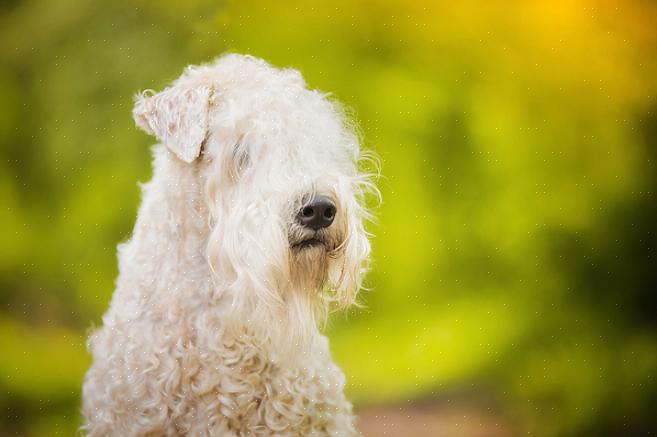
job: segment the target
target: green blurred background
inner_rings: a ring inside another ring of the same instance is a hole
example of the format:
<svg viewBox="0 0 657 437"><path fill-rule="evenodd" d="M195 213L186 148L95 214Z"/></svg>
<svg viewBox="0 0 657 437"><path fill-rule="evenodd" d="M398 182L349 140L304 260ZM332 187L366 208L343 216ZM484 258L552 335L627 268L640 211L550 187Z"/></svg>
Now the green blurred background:
<svg viewBox="0 0 657 437"><path fill-rule="evenodd" d="M365 294L366 309L336 317L329 328L334 356L348 376L348 394L363 414L383 406L412 418L415 411L452 423L448 435L534 435L538 436L655 435L657 395L657 200L657 4L652 1L375 1L291 2L8 0L0 8L0 435L72 435L79 424L80 385L89 361L84 345L86 333L107 308L117 273L115 246L130 235L140 197L137 182L150 179L150 138L135 128L131 117L132 95L146 88L161 89L189 64L208 61L226 50L254 54L275 64L300 68L310 86L331 92L352 111L363 130L365 144L381 156L384 177L378 182L384 199L374 231L374 269L368 281L375 291Z"/></svg>

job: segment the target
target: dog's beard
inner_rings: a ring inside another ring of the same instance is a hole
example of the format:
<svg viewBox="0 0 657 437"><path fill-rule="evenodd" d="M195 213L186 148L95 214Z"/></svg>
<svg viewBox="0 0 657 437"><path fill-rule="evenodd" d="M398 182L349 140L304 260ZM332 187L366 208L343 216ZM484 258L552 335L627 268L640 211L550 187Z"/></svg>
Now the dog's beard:
<svg viewBox="0 0 657 437"><path fill-rule="evenodd" d="M288 238L290 245L290 282L293 288L302 293L312 293L321 292L327 283L329 267L332 259L339 257L344 247L344 232L338 221L332 228L316 231L312 231L293 225L288 233Z"/></svg>
<svg viewBox="0 0 657 437"><path fill-rule="evenodd" d="M328 269L329 252L324 243L312 241L300 247L293 248L291 253L290 274L290 282L295 292L304 293L315 293L321 290L326 282Z"/></svg>

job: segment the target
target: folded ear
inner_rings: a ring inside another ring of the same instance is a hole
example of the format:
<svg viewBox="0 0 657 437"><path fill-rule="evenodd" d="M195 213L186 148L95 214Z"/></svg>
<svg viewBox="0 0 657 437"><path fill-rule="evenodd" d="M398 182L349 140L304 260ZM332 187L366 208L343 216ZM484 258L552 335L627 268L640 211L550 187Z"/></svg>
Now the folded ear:
<svg viewBox="0 0 657 437"><path fill-rule="evenodd" d="M200 154L202 144L206 137L208 129L208 112L211 86L185 87L174 85L154 95L147 95L145 91L137 96L133 114L136 124L146 132L155 136L161 141L179 158L188 163L193 162Z"/></svg>

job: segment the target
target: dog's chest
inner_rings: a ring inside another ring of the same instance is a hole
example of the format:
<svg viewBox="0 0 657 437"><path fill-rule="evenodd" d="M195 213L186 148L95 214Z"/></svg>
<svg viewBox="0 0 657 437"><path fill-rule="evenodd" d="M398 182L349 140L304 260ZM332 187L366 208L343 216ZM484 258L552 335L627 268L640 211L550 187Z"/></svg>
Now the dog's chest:
<svg viewBox="0 0 657 437"><path fill-rule="evenodd" d="M224 340L219 346L209 346L191 345L186 360L181 361L181 380L172 396L178 399L172 420L186 433L194 429L195 423L207 425L208 421L219 414L227 430L234 432L280 426L282 430L295 423L302 432L321 431L328 426L337 412L350 413L351 406L343 396L344 376L331 360L329 354L321 353L314 356L302 357L296 364L290 363L285 367L267 360L255 345L243 340Z"/></svg>

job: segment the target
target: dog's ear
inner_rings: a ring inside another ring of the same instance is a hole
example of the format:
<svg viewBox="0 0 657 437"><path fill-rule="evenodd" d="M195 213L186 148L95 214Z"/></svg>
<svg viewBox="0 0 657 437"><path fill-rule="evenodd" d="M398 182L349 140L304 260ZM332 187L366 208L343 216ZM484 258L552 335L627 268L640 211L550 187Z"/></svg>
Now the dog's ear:
<svg viewBox="0 0 657 437"><path fill-rule="evenodd" d="M208 115L210 95L212 91L211 86L207 85L194 87L186 87L175 85L151 96L145 92L138 95L133 111L133 116L136 124L146 132L155 136L161 141L179 158L188 163L193 162L200 154L202 145L206 137L208 129Z"/></svg>

